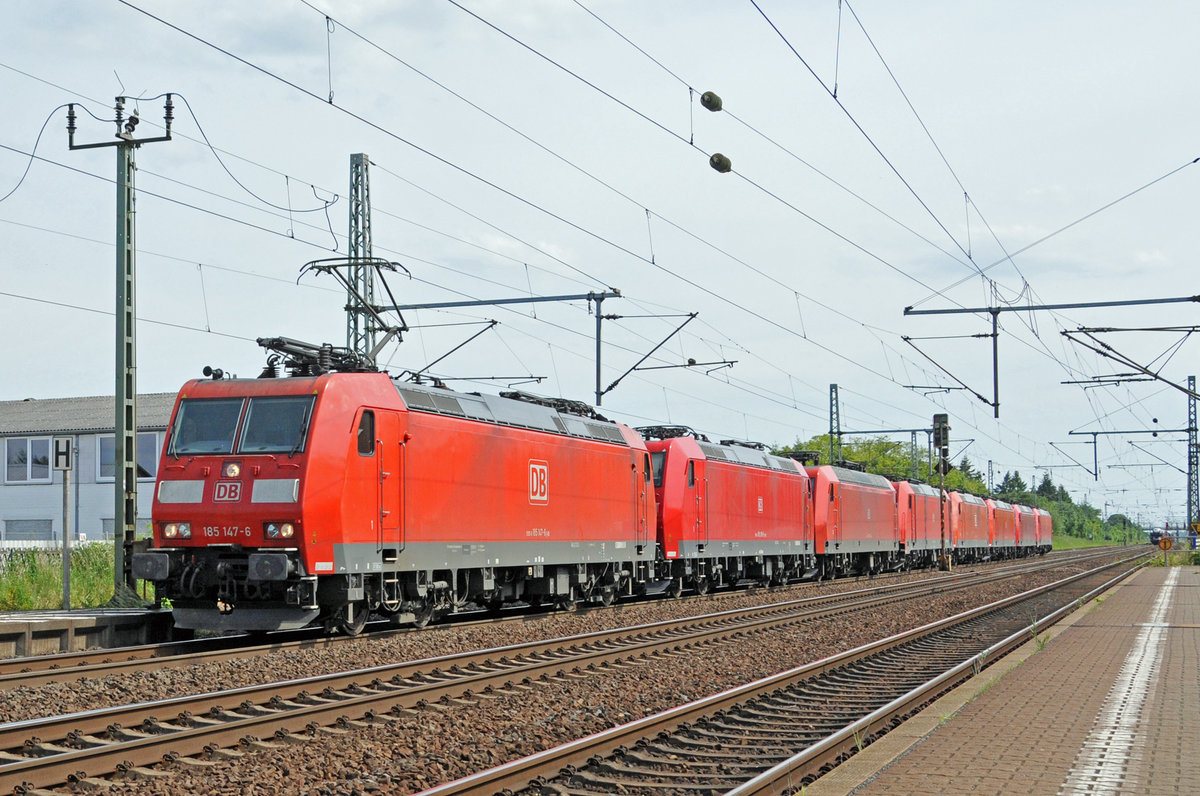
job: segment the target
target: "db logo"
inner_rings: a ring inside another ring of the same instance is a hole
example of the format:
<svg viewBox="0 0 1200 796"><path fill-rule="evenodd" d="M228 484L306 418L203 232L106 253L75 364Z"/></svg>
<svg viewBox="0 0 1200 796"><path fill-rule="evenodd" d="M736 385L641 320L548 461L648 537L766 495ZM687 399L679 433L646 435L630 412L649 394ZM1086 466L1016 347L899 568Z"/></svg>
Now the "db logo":
<svg viewBox="0 0 1200 796"><path fill-rule="evenodd" d="M529 498L531 503L538 504L548 504L548 462L539 460L529 460Z"/></svg>
<svg viewBox="0 0 1200 796"><path fill-rule="evenodd" d="M233 481L217 482L215 486L213 500L219 502L236 502L240 500L241 482Z"/></svg>

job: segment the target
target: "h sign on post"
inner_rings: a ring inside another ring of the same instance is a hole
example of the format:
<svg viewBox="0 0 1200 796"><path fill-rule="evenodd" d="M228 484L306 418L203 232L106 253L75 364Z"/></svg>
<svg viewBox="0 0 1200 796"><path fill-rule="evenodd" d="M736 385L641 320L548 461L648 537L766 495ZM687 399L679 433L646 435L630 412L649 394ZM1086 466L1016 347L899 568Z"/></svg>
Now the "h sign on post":
<svg viewBox="0 0 1200 796"><path fill-rule="evenodd" d="M70 496L71 474L73 467L73 459L74 437L53 437L53 470L62 472L63 493L62 556L63 597L63 611L69 611L71 607L70 591L71 557L70 549L71 523L71 505Z"/></svg>
<svg viewBox="0 0 1200 796"><path fill-rule="evenodd" d="M68 471L73 469L72 454L74 441L72 437L53 437L53 469L56 471Z"/></svg>

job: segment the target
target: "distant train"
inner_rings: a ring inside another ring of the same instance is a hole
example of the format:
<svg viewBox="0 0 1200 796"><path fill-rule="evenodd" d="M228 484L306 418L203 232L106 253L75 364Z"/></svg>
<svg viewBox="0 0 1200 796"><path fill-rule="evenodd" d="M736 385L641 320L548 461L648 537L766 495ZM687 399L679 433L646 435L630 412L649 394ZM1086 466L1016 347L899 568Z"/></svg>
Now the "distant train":
<svg viewBox="0 0 1200 796"><path fill-rule="evenodd" d="M943 502L936 488L834 466L807 465L744 443L713 443L679 425L635 430L602 418L588 405L513 393L491 396L402 383L375 372L300 372L284 378L268 367L271 378L192 380L179 393L163 450L153 502L154 547L131 558L134 577L154 582L158 596L169 599L179 628L261 631L318 624L356 634L372 612L421 625L444 613L520 602L570 607L581 601L610 603L620 597L833 577L935 565L942 553L960 563L1043 553L1053 545L1049 513L952 491Z"/></svg>

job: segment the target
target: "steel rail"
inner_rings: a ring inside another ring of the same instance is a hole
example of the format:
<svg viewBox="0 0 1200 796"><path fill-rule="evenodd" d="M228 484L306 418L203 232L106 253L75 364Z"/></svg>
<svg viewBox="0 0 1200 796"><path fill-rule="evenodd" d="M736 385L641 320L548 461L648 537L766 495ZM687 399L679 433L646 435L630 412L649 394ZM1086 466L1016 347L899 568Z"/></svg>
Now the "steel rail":
<svg viewBox="0 0 1200 796"><path fill-rule="evenodd" d="M385 712L453 698L481 690L510 687L514 678L526 681L611 665L626 665L630 660L701 644L725 643L750 631L857 610L908 597L979 585L988 581L1022 574L993 572L955 584L892 584L882 596L875 590L859 590L871 596L849 603L847 594L834 595L841 603L814 608L815 597L792 601L790 612L775 606L729 611L707 616L534 643L224 691L0 725L0 771L0 791L25 787L31 778L37 788L159 761L166 743L175 755L197 755L212 747L264 733L293 733L324 722L347 721L349 716L368 716L377 721ZM178 715L163 722L154 715ZM1060 565L1056 562L1038 562L1045 567Z"/></svg>
<svg viewBox="0 0 1200 796"><path fill-rule="evenodd" d="M272 633L266 643L246 643L257 639L253 636L240 635L103 649L97 649L4 659L0 659L0 691L15 687L24 687L167 667L179 667L237 657L251 657L287 650L325 649L350 641L348 637L327 635L312 628ZM542 614L521 613L497 618L481 619L465 616L454 626L461 627L509 621L529 621L532 616L550 618L561 614L549 612ZM996 571L1002 572L1029 564L1022 562L1017 564L1005 564L996 569L975 569L955 574L932 576L927 582L939 582ZM373 638L384 638L423 630L395 627L371 634ZM1066 555L1060 563L1087 560L1107 554L1090 552ZM701 601L740 592L720 591L706 595L688 595L683 601ZM618 604L620 610L640 603L629 601ZM902 583L874 587L879 589L900 588ZM384 621L371 624L376 626L387 625ZM812 584L793 584L792 588ZM819 598L838 595L814 595ZM589 607L582 610L606 610Z"/></svg>
<svg viewBox="0 0 1200 796"><path fill-rule="evenodd" d="M1052 625L1131 575L1139 567L1133 567L1051 613L1038 619L1029 626L1016 632L828 737L819 743L807 748L727 793L725 796L756 796L760 794L777 794L801 785L798 781L858 749L860 739L886 730L896 718L908 715L940 694L981 671L991 662L997 660L1028 641L1039 629Z"/></svg>
<svg viewBox="0 0 1200 796"><path fill-rule="evenodd" d="M420 796L452 796L456 794L507 792L516 793L572 767L580 767L592 760L632 746L637 740L671 732L707 716L730 709L755 697L820 675L917 639L1062 587L1133 560L1127 559L1090 570L948 618L940 620L741 686L650 716L421 792ZM846 738L852 743L858 742L851 729L836 734L837 740L819 745L834 757L845 752ZM1078 606L1081 602L1073 599L1071 606Z"/></svg>

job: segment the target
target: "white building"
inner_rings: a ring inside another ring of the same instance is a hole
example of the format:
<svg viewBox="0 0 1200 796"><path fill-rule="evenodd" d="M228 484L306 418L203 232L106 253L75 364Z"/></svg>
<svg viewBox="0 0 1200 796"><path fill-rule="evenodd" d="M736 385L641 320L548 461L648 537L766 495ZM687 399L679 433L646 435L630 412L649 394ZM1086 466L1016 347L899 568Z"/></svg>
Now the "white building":
<svg viewBox="0 0 1200 796"><path fill-rule="evenodd" d="M0 450L6 463L0 486L0 541L61 541L63 529L63 473L52 470L51 455L54 437L72 437L75 451L70 493L72 538L89 540L112 539L114 520L114 398L110 396L53 399L33 399L0 402ZM172 393L139 395L137 403L138 445L138 536L149 534L153 487L165 432L176 395Z"/></svg>

